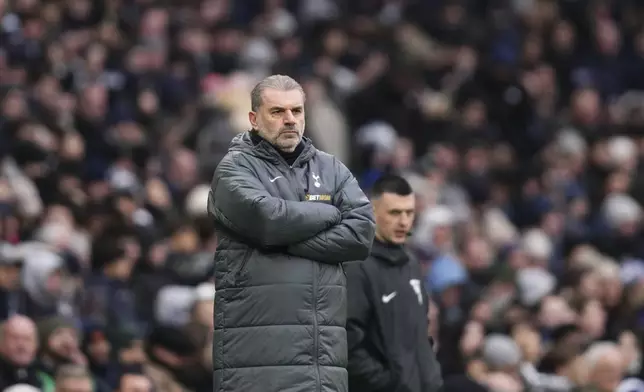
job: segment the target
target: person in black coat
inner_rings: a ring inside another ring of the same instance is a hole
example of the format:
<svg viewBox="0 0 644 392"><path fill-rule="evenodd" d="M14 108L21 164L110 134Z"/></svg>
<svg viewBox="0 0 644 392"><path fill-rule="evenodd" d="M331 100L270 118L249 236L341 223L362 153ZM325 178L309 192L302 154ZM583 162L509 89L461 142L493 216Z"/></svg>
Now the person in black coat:
<svg viewBox="0 0 644 392"><path fill-rule="evenodd" d="M376 237L369 257L365 261L345 263L347 275L348 319L347 326L349 353L349 387L352 392L433 392L440 391L443 383L440 366L433 351L431 340L428 336L428 295L423 285L424 281L419 263L407 252L405 245L414 221L415 197L409 184L404 178L388 174L375 182L372 197L376 219Z"/></svg>
<svg viewBox="0 0 644 392"><path fill-rule="evenodd" d="M41 389L41 383L37 375L36 369L34 364L38 347L38 337L36 327L32 320L24 316L16 315L10 318L3 324L0 336L0 390L4 390L8 387L18 384L28 384Z"/></svg>

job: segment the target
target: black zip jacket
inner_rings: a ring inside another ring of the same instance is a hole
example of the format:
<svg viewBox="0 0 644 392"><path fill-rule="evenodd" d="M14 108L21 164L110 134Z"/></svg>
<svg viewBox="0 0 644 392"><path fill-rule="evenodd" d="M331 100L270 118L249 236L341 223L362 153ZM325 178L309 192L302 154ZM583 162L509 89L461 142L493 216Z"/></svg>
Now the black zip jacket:
<svg viewBox="0 0 644 392"><path fill-rule="evenodd" d="M348 318L347 327L349 351L349 384L351 392L438 392L442 385L441 371L428 336L428 296L423 286L423 279L419 263L408 254L404 247L386 244L375 240L369 258L361 262L351 262L344 264L347 274Z"/></svg>

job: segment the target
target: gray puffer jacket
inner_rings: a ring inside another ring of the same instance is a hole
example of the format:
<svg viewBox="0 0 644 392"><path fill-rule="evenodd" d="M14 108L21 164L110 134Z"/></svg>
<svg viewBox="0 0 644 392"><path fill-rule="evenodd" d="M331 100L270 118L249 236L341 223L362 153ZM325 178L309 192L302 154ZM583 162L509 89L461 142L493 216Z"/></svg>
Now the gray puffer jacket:
<svg viewBox="0 0 644 392"><path fill-rule="evenodd" d="M265 141L255 144L247 131L235 137L228 152L215 171L208 207L218 229L218 246L215 258L215 279L217 290L213 355L215 392L347 392L346 279L340 263L352 260L361 260L368 256L375 229L372 207L349 170L334 157L318 150L304 137L304 150L290 167L275 148Z"/></svg>

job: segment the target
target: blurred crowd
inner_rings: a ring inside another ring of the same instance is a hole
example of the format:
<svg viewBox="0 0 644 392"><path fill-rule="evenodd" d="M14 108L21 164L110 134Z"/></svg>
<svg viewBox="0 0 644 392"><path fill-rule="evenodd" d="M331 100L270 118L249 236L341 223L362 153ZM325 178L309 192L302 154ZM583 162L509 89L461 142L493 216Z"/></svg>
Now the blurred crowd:
<svg viewBox="0 0 644 392"><path fill-rule="evenodd" d="M410 242L426 269L427 285L434 299L427 314L448 390L628 392L644 391L642 357L644 338L644 179L637 171L644 162L644 3L629 0L0 0L0 391L121 392L212 391L211 341L215 288L210 279L216 239L205 209L210 177L234 134L248 129L249 91L258 80L272 73L285 73L301 81L307 94L307 133L320 148L348 163L366 191L382 172L401 172L413 186L418 199L417 226Z"/></svg>

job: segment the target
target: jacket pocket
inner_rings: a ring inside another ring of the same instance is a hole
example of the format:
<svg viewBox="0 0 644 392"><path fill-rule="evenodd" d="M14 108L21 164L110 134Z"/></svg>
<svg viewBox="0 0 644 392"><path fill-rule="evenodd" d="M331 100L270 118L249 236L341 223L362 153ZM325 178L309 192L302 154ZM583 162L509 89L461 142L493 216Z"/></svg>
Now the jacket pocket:
<svg viewBox="0 0 644 392"><path fill-rule="evenodd" d="M246 269L247 264L251 257L253 252L253 248L249 248L247 249L246 249L243 255L240 265L235 274L236 279L237 278L243 275Z"/></svg>

